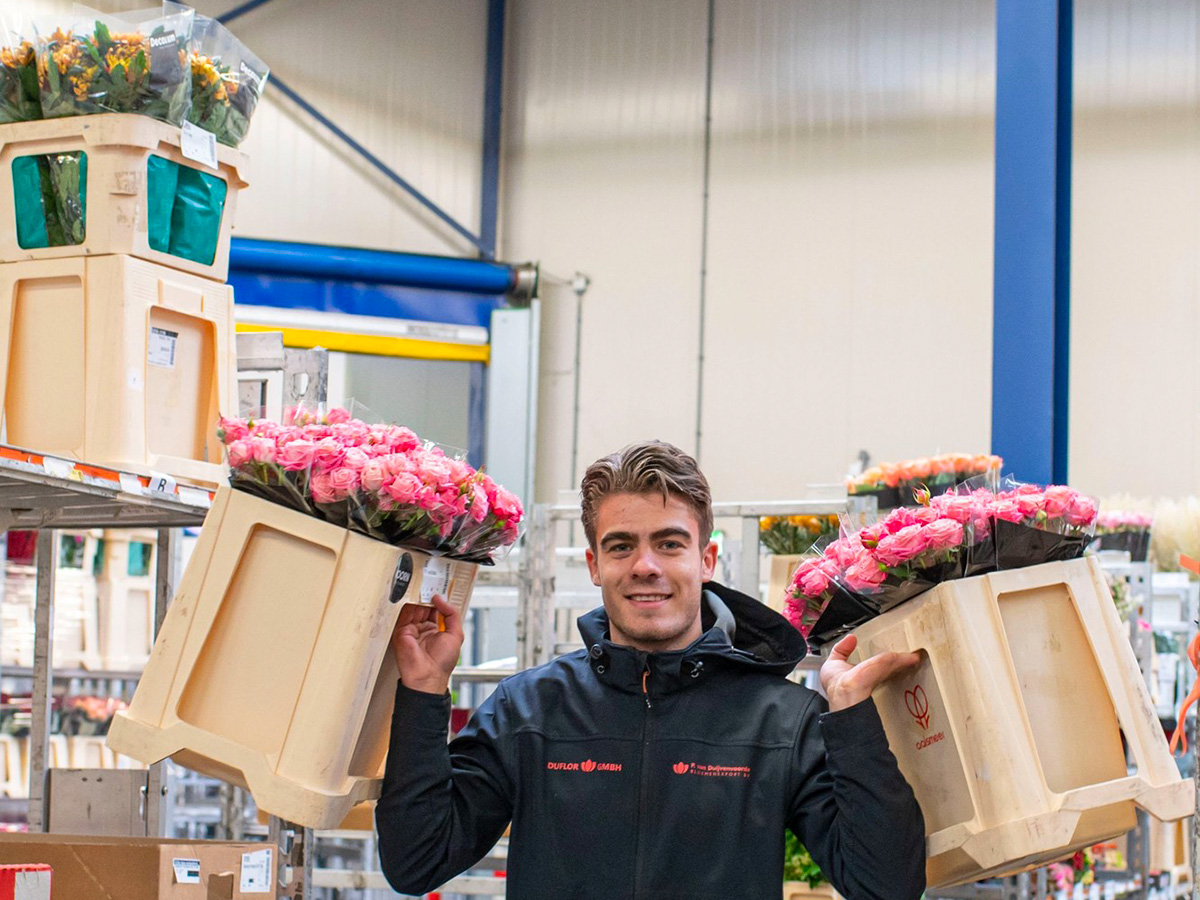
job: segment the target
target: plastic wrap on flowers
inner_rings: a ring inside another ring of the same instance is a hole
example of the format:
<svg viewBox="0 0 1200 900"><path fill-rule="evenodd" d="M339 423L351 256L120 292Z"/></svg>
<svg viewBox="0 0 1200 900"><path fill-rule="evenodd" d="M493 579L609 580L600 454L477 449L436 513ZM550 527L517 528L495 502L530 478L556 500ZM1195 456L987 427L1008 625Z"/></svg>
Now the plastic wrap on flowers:
<svg viewBox="0 0 1200 900"><path fill-rule="evenodd" d="M926 591L940 582L963 576L966 532L961 523L941 516L931 507L901 507L894 510L876 524L863 529L853 536L852 556L844 560L843 579L845 585L865 606L882 613Z"/></svg>
<svg viewBox="0 0 1200 900"><path fill-rule="evenodd" d="M518 499L462 460L447 455L441 448L423 443L408 427L367 423L338 408L325 414L289 409L283 423L222 418L217 435L227 448L233 487L388 543L474 562L489 562L510 549L518 537L524 512Z"/></svg>
<svg viewBox="0 0 1200 900"><path fill-rule="evenodd" d="M190 122L214 134L219 142L236 148L245 137L253 115L266 85L270 69L217 20L197 14L193 28L189 52L189 61L192 80L192 100L188 115Z"/></svg>
<svg viewBox="0 0 1200 900"><path fill-rule="evenodd" d="M1080 558L1094 533L1098 509L1096 500L1063 485L1040 486L1020 483L1008 478L1003 482L990 507L993 516L998 569L1008 569Z"/></svg>
<svg viewBox="0 0 1200 900"><path fill-rule="evenodd" d="M10 11L0 15L0 124L23 121L36 120L42 118L37 72L35 42L36 38L31 23L17 20Z"/></svg>
<svg viewBox="0 0 1200 900"><path fill-rule="evenodd" d="M87 11L83 7L72 25L39 32L37 64L41 107L45 118L112 112L141 113L181 127L190 106L192 81L185 54L195 15L192 10L171 4L172 12L166 16L158 12L112 16Z"/></svg>
<svg viewBox="0 0 1200 900"><path fill-rule="evenodd" d="M951 519L960 523L964 529L964 536L962 560L964 577L971 577L996 571L997 567L994 521L991 505L995 494L987 485L995 480L988 476L980 476L957 486L953 491L930 498L930 505L940 517Z"/></svg>

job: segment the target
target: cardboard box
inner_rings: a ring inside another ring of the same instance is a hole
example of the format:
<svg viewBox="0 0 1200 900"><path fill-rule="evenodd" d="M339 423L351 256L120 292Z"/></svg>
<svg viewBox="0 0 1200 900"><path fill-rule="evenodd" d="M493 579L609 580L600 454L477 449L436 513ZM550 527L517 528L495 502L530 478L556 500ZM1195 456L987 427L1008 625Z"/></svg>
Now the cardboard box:
<svg viewBox="0 0 1200 900"><path fill-rule="evenodd" d="M276 850L272 844L101 837L43 834L0 834L0 864L39 863L52 867L54 900L241 900L269 900L276 897L275 876Z"/></svg>
<svg viewBox="0 0 1200 900"><path fill-rule="evenodd" d="M1192 813L1195 793L1190 781L1182 779L1171 756L1129 641L1095 558L1052 563L946 582L854 630L860 642L851 662L886 651L919 652L922 658L917 670L882 684L873 695L894 753L924 812L927 832L927 881L931 888L1012 873L1063 858L1074 851L1123 834L1135 825L1137 806L1168 822ZM1136 769L1127 770L1123 738Z"/></svg>

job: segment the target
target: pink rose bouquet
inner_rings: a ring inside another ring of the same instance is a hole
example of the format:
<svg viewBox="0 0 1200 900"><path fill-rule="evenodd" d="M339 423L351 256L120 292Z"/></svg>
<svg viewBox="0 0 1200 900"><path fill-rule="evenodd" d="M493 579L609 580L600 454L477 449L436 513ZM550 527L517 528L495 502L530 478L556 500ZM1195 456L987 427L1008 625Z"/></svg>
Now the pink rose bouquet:
<svg viewBox="0 0 1200 900"><path fill-rule="evenodd" d="M303 409L288 409L283 423L221 418L217 434L226 449L231 470L231 484L236 488L392 544L478 562L488 562L498 552L513 545L519 535L523 512L520 501L481 471L418 438L410 429L401 426L365 423L344 409L336 408L322 415Z"/></svg>
<svg viewBox="0 0 1200 900"><path fill-rule="evenodd" d="M1007 477L990 503L995 539L997 569L1008 569L1055 561L1062 561L1080 557L1095 532L1098 509L1097 500L1064 485L1041 486L1021 483Z"/></svg>
<svg viewBox="0 0 1200 900"><path fill-rule="evenodd" d="M1098 546L1100 550L1123 550L1129 552L1133 561L1145 561L1149 551L1153 522L1153 518L1150 514L1121 510L1098 514L1096 525L1096 533L1099 537Z"/></svg>

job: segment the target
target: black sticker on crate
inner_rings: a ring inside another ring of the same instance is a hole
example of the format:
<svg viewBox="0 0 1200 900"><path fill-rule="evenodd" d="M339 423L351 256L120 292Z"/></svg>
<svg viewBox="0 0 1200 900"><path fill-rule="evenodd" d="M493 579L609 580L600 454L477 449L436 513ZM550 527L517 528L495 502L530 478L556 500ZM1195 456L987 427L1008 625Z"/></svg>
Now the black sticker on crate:
<svg viewBox="0 0 1200 900"><path fill-rule="evenodd" d="M389 598L390 602L397 603L404 597L408 590L412 580L413 566L413 560L410 553L403 552L397 566L393 578L391 592Z"/></svg>

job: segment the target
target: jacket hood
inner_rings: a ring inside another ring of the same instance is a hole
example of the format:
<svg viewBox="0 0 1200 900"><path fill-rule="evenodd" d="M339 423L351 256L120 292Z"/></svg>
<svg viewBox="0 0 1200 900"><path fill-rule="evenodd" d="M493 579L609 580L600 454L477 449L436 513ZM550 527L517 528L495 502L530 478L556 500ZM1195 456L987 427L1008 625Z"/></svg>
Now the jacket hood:
<svg viewBox="0 0 1200 900"><path fill-rule="evenodd" d="M577 622L592 667L601 677L619 687L641 691L641 673L649 666L661 689L671 690L702 677L706 667L733 665L783 675L790 673L806 654L805 641L798 631L780 615L761 602L742 593L714 582L702 584L701 636L687 647L680 650L650 653L614 643L610 640L608 616L602 605L580 617Z"/></svg>

